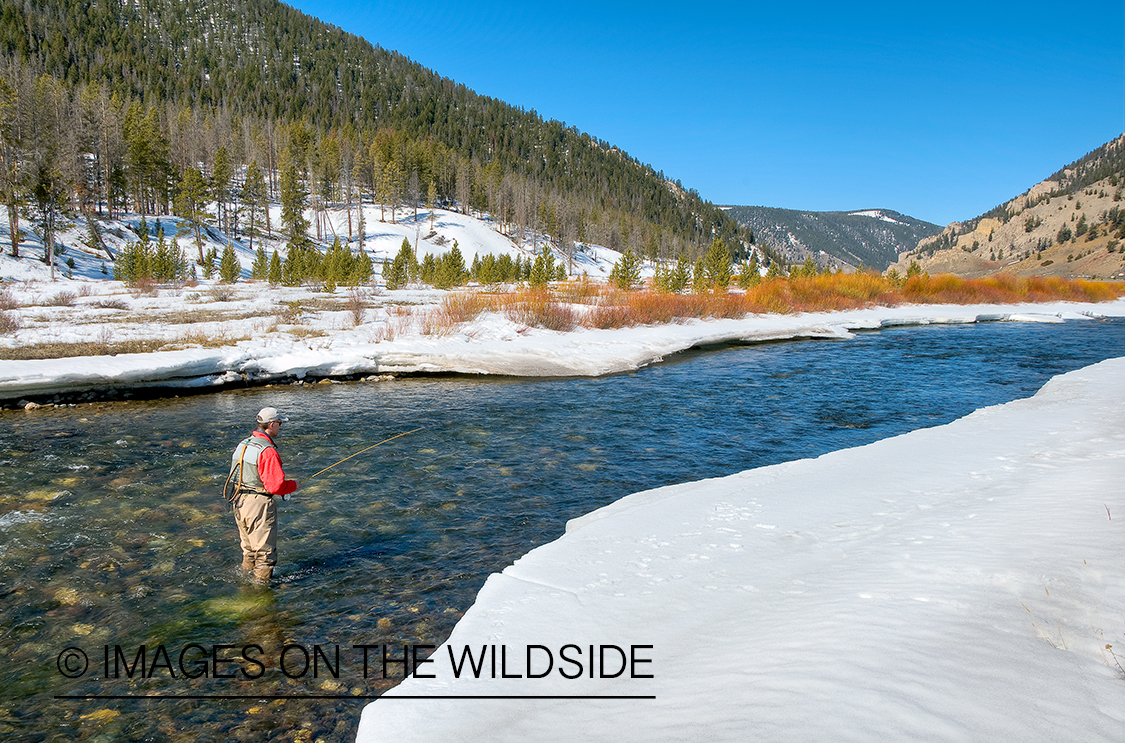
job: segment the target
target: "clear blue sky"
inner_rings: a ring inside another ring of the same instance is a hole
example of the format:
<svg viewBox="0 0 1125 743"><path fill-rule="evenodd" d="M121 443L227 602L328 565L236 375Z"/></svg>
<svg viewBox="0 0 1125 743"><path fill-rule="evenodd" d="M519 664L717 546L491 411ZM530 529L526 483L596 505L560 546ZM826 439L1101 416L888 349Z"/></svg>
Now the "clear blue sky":
<svg viewBox="0 0 1125 743"><path fill-rule="evenodd" d="M1014 196L1065 165L1125 131L1125 4L1121 0L1085 2L800 3L713 3L591 2L525 3L398 0L300 0L292 5L384 48L394 50L478 92L562 121L615 145L717 204L745 204L816 210L889 208L940 224L971 218Z"/></svg>

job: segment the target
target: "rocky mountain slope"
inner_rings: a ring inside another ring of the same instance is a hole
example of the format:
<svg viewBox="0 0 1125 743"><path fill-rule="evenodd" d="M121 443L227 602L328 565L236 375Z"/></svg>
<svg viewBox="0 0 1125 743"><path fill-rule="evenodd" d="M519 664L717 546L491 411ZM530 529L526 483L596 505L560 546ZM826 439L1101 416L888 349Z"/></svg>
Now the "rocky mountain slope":
<svg viewBox="0 0 1125 743"><path fill-rule="evenodd" d="M1020 276L1050 276L1070 278L1125 279L1125 254L1121 245L1125 235L1125 202L1122 195L1125 184L1125 134L1084 156L1013 199L970 221L950 224L936 236L923 238L914 249L904 252L890 268L903 273L914 263L929 273L947 272L971 278L1001 271Z"/></svg>
<svg viewBox="0 0 1125 743"><path fill-rule="evenodd" d="M752 229L757 244L774 250L790 263L800 263L811 255L820 267L853 268L861 265L881 270L894 261L902 251L916 245L920 239L937 234L941 227L884 208L849 212L815 212L756 206L728 206L723 208L742 225Z"/></svg>

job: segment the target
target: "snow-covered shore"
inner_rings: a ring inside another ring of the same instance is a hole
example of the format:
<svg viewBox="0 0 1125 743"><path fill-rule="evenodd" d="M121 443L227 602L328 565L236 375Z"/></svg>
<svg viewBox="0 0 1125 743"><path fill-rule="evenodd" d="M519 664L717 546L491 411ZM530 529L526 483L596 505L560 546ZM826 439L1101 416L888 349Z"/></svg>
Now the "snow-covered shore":
<svg viewBox="0 0 1125 743"><path fill-rule="evenodd" d="M326 336L304 339L274 336L215 349L199 348L164 352L42 360L0 360L0 402L61 393L148 388L216 388L286 379L324 378L426 372L443 372L541 377L560 376L597 376L634 370L690 348L732 342L761 342L800 338L847 339L855 331L914 324L1014 321L1059 322L1065 320L1088 320L1090 316L1125 316L1125 299L1112 302L953 306L943 305L880 307L860 310L787 315L756 315L737 320L693 320L675 324L608 330L582 329L566 333L523 327L499 313L489 313L445 336L411 334L390 340L374 341L364 327L326 329Z"/></svg>
<svg viewBox="0 0 1125 743"><path fill-rule="evenodd" d="M573 740L960 741L1121 741L1125 733L1125 575L1125 490L1125 361L1122 357L1056 377L1032 398L983 409L958 421L819 457L638 493L569 523L564 537L534 550L487 581L474 604L422 671L435 679L411 678L364 709L357 741ZM619 676L589 678L589 647L607 646L609 675L631 654L639 661ZM465 665L455 680L450 657L460 660L467 646L476 655L496 647L497 666L484 663L476 680ZM512 698L417 699L444 695Z"/></svg>

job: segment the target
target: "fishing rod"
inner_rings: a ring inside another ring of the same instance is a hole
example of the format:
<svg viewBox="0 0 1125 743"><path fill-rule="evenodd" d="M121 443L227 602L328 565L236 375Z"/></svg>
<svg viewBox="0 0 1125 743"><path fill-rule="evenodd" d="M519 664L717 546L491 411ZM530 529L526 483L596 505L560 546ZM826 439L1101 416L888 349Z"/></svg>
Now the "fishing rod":
<svg viewBox="0 0 1125 743"><path fill-rule="evenodd" d="M379 446L393 440L421 430L425 427L420 427L410 431L404 432L391 437L372 445L342 459L310 476L297 482L300 484L312 479L340 464L371 449Z"/></svg>

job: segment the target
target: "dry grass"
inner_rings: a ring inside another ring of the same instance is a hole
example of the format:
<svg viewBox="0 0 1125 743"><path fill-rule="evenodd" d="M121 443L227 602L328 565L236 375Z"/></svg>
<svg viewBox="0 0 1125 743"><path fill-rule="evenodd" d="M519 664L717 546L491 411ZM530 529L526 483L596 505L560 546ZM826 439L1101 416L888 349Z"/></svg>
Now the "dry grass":
<svg viewBox="0 0 1125 743"><path fill-rule="evenodd" d="M115 342L103 340L86 342L48 343L12 348L0 349L0 360L35 360L140 353L177 350L187 347L198 346L208 348L216 348L226 346L249 338L234 338L224 335L207 337L197 332L174 339L138 339Z"/></svg>

